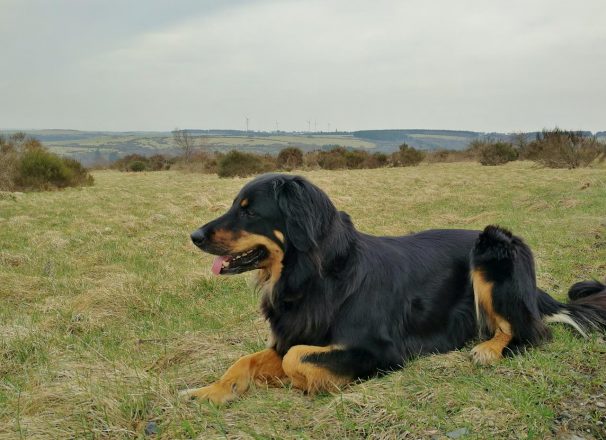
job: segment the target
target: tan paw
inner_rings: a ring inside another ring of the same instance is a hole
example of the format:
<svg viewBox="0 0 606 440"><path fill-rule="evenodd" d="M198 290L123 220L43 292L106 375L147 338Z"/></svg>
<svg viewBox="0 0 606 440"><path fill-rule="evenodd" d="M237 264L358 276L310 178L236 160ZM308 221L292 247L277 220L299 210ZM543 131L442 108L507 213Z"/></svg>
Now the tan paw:
<svg viewBox="0 0 606 440"><path fill-rule="evenodd" d="M239 396L234 392L234 387L218 382L216 382L203 388L182 390L179 394L180 397L190 399L197 399L210 401L212 403L218 405L222 405L234 400Z"/></svg>
<svg viewBox="0 0 606 440"><path fill-rule="evenodd" d="M500 349L489 341L476 345L471 351L472 359L476 364L485 365L490 365L495 363L502 359L502 349Z"/></svg>

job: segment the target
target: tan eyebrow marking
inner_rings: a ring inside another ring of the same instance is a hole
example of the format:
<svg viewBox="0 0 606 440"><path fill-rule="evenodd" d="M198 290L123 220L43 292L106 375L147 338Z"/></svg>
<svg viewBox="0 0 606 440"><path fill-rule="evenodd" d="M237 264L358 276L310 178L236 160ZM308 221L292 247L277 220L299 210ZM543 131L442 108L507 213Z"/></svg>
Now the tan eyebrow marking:
<svg viewBox="0 0 606 440"><path fill-rule="evenodd" d="M245 198L240 202L240 206L244 208L245 207L249 205L249 200L246 198Z"/></svg>
<svg viewBox="0 0 606 440"><path fill-rule="evenodd" d="M283 243L284 243L284 236L282 232L278 230L273 230L274 235Z"/></svg>

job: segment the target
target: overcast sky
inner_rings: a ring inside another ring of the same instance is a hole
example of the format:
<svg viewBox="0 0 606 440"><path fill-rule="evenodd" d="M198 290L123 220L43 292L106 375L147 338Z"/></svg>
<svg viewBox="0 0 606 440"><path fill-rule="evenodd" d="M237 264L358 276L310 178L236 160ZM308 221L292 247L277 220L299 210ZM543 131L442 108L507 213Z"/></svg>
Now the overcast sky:
<svg viewBox="0 0 606 440"><path fill-rule="evenodd" d="M606 0L438 0L373 0L229 1L195 0L0 0L0 128L69 128L87 130L170 130L174 128L245 128L245 117L249 116L251 130L280 130L306 130L310 119L312 128L338 130L397 128L431 128L500 131L534 130L558 126L569 129L606 130Z"/></svg>

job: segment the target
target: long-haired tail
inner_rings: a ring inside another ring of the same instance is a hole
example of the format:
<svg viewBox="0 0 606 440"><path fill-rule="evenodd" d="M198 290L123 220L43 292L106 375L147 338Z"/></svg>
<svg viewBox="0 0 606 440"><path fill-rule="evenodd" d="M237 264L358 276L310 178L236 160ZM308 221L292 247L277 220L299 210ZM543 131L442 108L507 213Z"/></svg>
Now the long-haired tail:
<svg viewBox="0 0 606 440"><path fill-rule="evenodd" d="M570 325L576 329L582 336L587 337L588 333L595 330L606 331L606 285L596 280L579 282L571 286L568 293L569 302L565 304L558 302L545 293L540 291L539 302L539 308L544 318L545 322L560 322Z"/></svg>

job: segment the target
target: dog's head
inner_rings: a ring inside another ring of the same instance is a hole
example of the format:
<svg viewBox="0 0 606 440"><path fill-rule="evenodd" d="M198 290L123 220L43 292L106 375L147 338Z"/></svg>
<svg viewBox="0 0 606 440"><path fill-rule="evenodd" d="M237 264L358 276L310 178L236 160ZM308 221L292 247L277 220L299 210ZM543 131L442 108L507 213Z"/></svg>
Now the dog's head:
<svg viewBox="0 0 606 440"><path fill-rule="evenodd" d="M266 269L271 270L277 266L281 269L285 255L292 252L313 253L316 249L336 215L336 209L327 196L318 188L302 177L282 174L266 174L253 180L243 187L225 214L201 227L191 234L192 242L204 251L218 256L213 263L212 272L216 274L235 274L256 269Z"/></svg>

